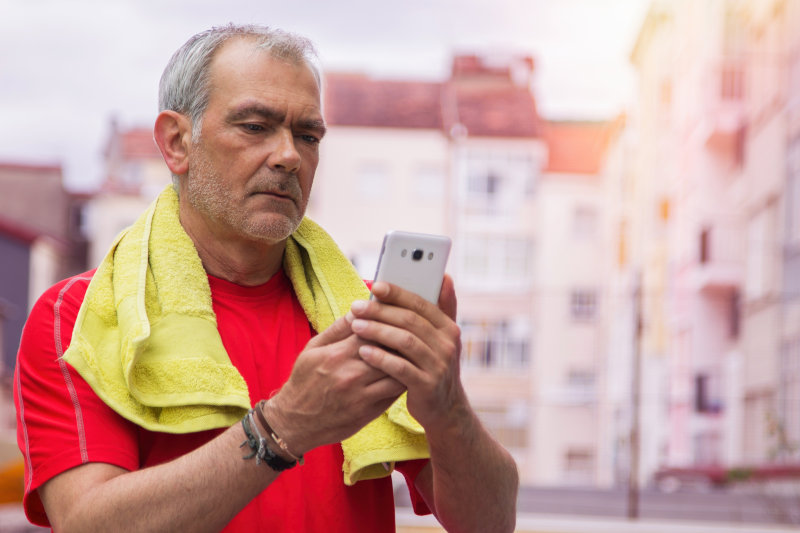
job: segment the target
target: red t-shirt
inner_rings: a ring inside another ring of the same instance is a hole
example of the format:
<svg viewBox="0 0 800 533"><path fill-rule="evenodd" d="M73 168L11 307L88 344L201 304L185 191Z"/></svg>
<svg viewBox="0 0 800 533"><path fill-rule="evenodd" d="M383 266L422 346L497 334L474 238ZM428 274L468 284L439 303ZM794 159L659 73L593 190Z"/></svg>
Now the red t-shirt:
<svg viewBox="0 0 800 533"><path fill-rule="evenodd" d="M163 463L189 452L221 433L222 429L179 435L147 431L120 416L101 401L79 374L61 358L70 342L73 326L93 271L61 282L48 290L34 306L23 332L15 375L15 402L17 406L18 442L26 463L25 512L34 524L49 525L36 489L52 477L73 467L90 462L106 462L131 471ZM259 526L269 531L382 532L395 531L391 478L358 482L350 488L343 484L341 445L323 446L306 453L304 465L284 472L229 523L228 531L258 530ZM221 338L232 362L247 382L252 405L279 389L289 376L296 358L314 333L283 271L259 287L244 287L208 276ZM412 483L426 461L413 461L397 466L409 481L412 500L418 513L429 513Z"/></svg>

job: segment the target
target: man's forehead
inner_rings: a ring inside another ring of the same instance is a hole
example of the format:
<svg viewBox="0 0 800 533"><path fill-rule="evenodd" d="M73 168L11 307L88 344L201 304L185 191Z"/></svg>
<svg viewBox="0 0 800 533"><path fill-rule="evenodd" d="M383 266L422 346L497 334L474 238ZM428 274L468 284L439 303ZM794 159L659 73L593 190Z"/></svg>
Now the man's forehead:
<svg viewBox="0 0 800 533"><path fill-rule="evenodd" d="M265 103L272 101L273 105L281 106L280 102L299 104L305 109L304 113L321 115L321 96L317 79L312 70L305 61L296 62L276 55L266 48L259 48L258 41L239 37L220 47L213 58L209 70L209 95L212 101L222 98L226 107L233 106L253 107L244 102L248 100L259 100Z"/></svg>
<svg viewBox="0 0 800 533"><path fill-rule="evenodd" d="M307 59L303 57L293 58L262 45L262 41L256 36L241 35L232 37L218 47L211 59L209 70L211 75L222 66L234 67L241 64L244 69L247 62L266 60L282 63L289 66L304 68L316 82L318 91L320 86L317 74Z"/></svg>

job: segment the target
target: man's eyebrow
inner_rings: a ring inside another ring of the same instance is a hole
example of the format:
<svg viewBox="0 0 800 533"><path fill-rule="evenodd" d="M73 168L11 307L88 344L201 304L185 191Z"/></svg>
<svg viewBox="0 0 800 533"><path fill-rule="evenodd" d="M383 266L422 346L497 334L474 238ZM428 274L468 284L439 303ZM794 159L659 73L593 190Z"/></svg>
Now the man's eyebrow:
<svg viewBox="0 0 800 533"><path fill-rule="evenodd" d="M263 105L257 104L247 104L232 110L227 116L227 121L232 122L242 120L255 116L261 117L270 121L281 122L285 119L285 113Z"/></svg>
<svg viewBox="0 0 800 533"><path fill-rule="evenodd" d="M298 127L302 130L306 130L315 131L320 137L320 138L324 136L327 131L327 127L323 119L300 119L298 122Z"/></svg>
<svg viewBox="0 0 800 533"><path fill-rule="evenodd" d="M272 122L281 123L286 119L285 113L261 104L246 104L231 111L227 116L227 122L234 122L244 120L256 116ZM309 130L317 132L320 137L324 136L328 128L323 119L299 119L297 123L297 127L303 130Z"/></svg>

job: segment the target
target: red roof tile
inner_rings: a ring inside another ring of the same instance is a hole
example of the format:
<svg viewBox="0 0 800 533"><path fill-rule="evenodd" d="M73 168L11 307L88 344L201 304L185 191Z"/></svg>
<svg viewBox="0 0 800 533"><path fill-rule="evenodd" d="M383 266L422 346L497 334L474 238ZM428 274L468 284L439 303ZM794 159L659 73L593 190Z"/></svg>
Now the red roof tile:
<svg viewBox="0 0 800 533"><path fill-rule="evenodd" d="M342 126L437 129L448 134L456 124L464 125L469 136L510 137L537 137L540 133L539 119L534 99L524 80L514 79L510 65L495 66L475 56L456 56L451 79L443 83L411 81L379 80L356 74L329 74L326 78L325 101L325 113L328 124ZM519 63L528 75L532 67L532 58L523 58Z"/></svg>
<svg viewBox="0 0 800 533"><path fill-rule="evenodd" d="M451 92L456 103L454 120L465 126L469 136L504 137L536 137L540 135L539 119L533 97L527 88L512 85L470 86L461 86L455 83Z"/></svg>
<svg viewBox="0 0 800 533"><path fill-rule="evenodd" d="M441 129L442 125L440 102L441 83L430 82L376 80L360 75L330 74L326 76L325 95L325 116L329 125L434 129Z"/></svg>

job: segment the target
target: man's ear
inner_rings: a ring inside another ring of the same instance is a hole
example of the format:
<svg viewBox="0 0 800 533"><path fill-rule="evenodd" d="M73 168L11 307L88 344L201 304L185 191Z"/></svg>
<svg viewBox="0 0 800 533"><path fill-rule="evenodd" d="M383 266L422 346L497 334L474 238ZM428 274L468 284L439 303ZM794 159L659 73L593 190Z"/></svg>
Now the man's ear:
<svg viewBox="0 0 800 533"><path fill-rule="evenodd" d="M192 134L190 120L183 114L169 110L164 110L157 116L154 128L154 139L168 167L173 174L178 175L186 174L189 165L188 161L189 149Z"/></svg>

